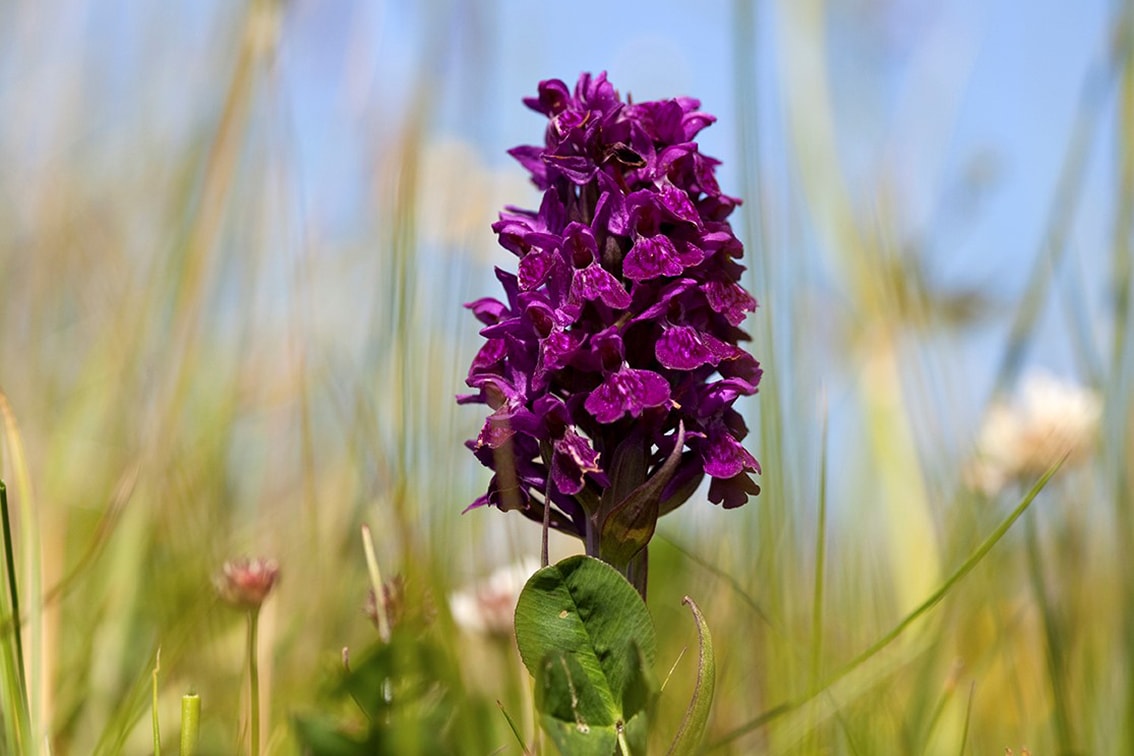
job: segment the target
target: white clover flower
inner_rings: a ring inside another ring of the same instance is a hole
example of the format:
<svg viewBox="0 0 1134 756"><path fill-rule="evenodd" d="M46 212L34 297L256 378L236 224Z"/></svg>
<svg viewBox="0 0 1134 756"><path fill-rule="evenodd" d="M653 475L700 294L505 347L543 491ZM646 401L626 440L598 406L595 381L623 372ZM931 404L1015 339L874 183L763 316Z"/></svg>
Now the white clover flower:
<svg viewBox="0 0 1134 756"><path fill-rule="evenodd" d="M1068 467L1081 463L1090 453L1101 417L1102 403L1097 393L1089 389L1062 381L1046 373L1036 373L1025 378L1014 402L995 402L989 409L978 438L976 458L965 473L970 486L992 496L1014 481L1039 477L1066 454Z"/></svg>
<svg viewBox="0 0 1134 756"><path fill-rule="evenodd" d="M540 568L538 560L530 556L511 564L498 568L485 579L453 593L449 597L450 610L455 623L466 631L509 638L513 633L513 618L518 597L529 577Z"/></svg>

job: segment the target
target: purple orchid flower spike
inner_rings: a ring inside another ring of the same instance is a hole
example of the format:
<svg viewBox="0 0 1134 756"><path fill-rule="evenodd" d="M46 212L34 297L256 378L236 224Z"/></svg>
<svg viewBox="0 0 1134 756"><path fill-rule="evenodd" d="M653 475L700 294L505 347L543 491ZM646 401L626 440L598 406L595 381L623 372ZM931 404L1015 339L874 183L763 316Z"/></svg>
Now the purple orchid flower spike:
<svg viewBox="0 0 1134 756"><path fill-rule="evenodd" d="M739 326L757 304L740 283L742 247L726 219L741 200L722 194L714 174L718 161L700 153L694 137L715 120L690 97L640 103L624 102L606 77L583 74L572 92L562 80L544 80L525 105L548 118L544 143L510 150L544 195L538 212L508 206L493 227L501 245L519 258L515 274L498 269L505 301L485 297L466 305L482 323L485 342L470 366L467 382L477 393L458 397L458 402L487 404L492 411L469 448L494 473L486 493L469 506L512 509L584 540L587 552L615 564L645 593L646 547L659 517L684 503L708 475L710 501L734 509L758 492L759 463L742 445L748 429L733 405L738 397L756 394L762 372L758 362L739 345L749 338Z"/></svg>

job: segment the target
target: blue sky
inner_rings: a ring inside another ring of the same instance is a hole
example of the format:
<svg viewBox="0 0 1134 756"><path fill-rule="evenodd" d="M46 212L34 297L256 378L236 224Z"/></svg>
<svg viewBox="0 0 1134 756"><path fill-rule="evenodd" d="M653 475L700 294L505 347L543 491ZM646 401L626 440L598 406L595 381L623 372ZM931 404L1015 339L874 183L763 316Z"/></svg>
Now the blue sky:
<svg viewBox="0 0 1134 756"><path fill-rule="evenodd" d="M984 201L942 252L941 269L955 278L1010 273L1034 255L1089 65L1099 61L1109 11L1105 1L1012 3L845 0L829 4L829 63L841 149L851 181L866 181L879 170L880 155L899 180L912 222L922 222L953 186L974 171L994 181ZM540 139L542 123L519 103L543 77L573 81L580 70L607 70L617 88L642 100L691 93L721 120L703 135L702 149L723 159L722 184L738 186L732 52L732 2L693 2L451 2L435 0L421 4L296 3L289 18L283 68L305 171L321 192L366 146L359 141L383 136L353 131L341 108L360 79L370 78L369 96L397 120L424 65L431 73L432 135L458 137L476 144L489 164L508 167L507 147ZM792 72L783 70L784 7L761 2L756 35L763 160L774 177L788 152L783 88L792 85ZM1105 211L1107 154L1095 157L1088 211ZM1079 230L1085 245L1103 240L1089 222Z"/></svg>

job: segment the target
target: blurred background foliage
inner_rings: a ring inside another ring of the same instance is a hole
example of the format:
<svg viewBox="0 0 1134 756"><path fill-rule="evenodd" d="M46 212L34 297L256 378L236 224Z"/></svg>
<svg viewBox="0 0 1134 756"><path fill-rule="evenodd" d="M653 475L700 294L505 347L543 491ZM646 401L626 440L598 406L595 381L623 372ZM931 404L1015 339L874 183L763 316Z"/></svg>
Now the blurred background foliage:
<svg viewBox="0 0 1134 756"><path fill-rule="evenodd" d="M717 640L719 686L708 742L733 753L1125 752L1134 750L1134 577L1124 561L1134 543L1131 286L1134 182L1134 5L1126 2L999 4L889 0L531 5L515 1L165 3L9 0L0 7L0 468L12 504L28 691L26 722L14 690L11 603L5 603L3 735L9 750L147 753L149 675L161 646L161 712L171 749L181 693L201 693L203 751L233 753L247 742L241 615L216 602L213 581L226 557L260 553L280 560L283 580L261 615L261 687L269 752L299 752L294 716L321 731L369 727L339 674L344 647L364 659L385 658L365 609L369 584L358 528L370 524L384 574L400 575L412 633L399 633L428 703L400 712L396 747L520 753L496 699L534 744L529 687L509 640L461 628L448 593L538 549L538 528L492 511L459 514L487 482L462 444L483 419L453 404L479 337L461 303L495 292L492 266L513 264L488 230L500 207L538 200L503 150L542 137L519 101L542 79L607 69L615 86L639 99L694 94L722 120L705 134L704 151L723 159L722 186L747 202L735 217L760 310L746 323L766 372L761 394L747 406L764 492L740 511L715 511L700 495L660 524L650 584L664 681L658 744L676 729L692 680L695 631L679 600L695 595ZM966 482L986 412L1041 366L1102 402L1089 453L1075 455L998 547L895 642L828 687L827 682L940 586L1009 512L1039 473L1020 467L993 491Z"/></svg>

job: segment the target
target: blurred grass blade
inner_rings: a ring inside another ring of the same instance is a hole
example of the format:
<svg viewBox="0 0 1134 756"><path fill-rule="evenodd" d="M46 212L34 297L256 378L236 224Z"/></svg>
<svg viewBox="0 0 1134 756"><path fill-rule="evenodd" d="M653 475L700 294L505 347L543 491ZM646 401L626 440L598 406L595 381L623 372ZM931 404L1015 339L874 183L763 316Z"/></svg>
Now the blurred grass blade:
<svg viewBox="0 0 1134 756"><path fill-rule="evenodd" d="M827 477L829 440L827 422L828 418L825 392L820 402L821 412L820 442L821 446L819 466L818 519L816 526L815 563L815 578L814 582L811 619L812 637L810 658L809 687L813 688L818 684L822 649L823 623L823 605L826 553L827 507Z"/></svg>
<svg viewBox="0 0 1134 756"><path fill-rule="evenodd" d="M529 751L519 730L513 719L509 714L500 700L497 700L496 703L501 713L504 717L510 730L514 736L523 753L528 755Z"/></svg>
<svg viewBox="0 0 1134 756"><path fill-rule="evenodd" d="M21 432L5 393L0 389L0 414L4 435L4 445L10 456L10 464L15 477L19 520L20 560L23 580L22 584L25 595L38 598L41 594L40 537L38 511L34 502L30 475ZM27 633L20 645L21 654L18 662L22 670L20 675L24 717L27 726L24 747L29 748L46 734L41 726L42 704L49 700L49 691L44 689L41 675L43 654L43 614L37 600L26 614ZM26 621L13 611L13 628ZM11 572L10 585L18 583L15 574ZM12 553L13 560L9 569L14 570L15 561Z"/></svg>
<svg viewBox="0 0 1134 756"><path fill-rule="evenodd" d="M160 669L160 659L161 653L159 648L155 657L154 667L152 673L152 726L153 734L154 756L161 756L161 738L158 707L158 677Z"/></svg>
<svg viewBox="0 0 1134 756"><path fill-rule="evenodd" d="M127 740L131 732L143 717L150 691L152 663L143 665L134 679L123 692L116 705L111 710L113 715L105 724L97 743L91 752L96 756L116 756L124 752Z"/></svg>
<svg viewBox="0 0 1134 756"><path fill-rule="evenodd" d="M960 745L959 756L964 756L966 749L971 724L972 710L975 688L975 681L970 684L970 686L963 727L960 740Z"/></svg>
<svg viewBox="0 0 1134 756"><path fill-rule="evenodd" d="M1040 478L1012 511L944 582L940 587L891 629L837 672L825 680L821 687L799 698L785 702L766 711L749 722L728 733L712 745L712 749L718 748L804 705L846 677L896 640L908 628L945 598L949 591L975 568L1027 510L1036 497L1063 464L1062 458Z"/></svg>
<svg viewBox="0 0 1134 756"><path fill-rule="evenodd" d="M1039 609L1045 644L1047 668L1052 697L1055 733L1060 753L1074 753L1073 742L1065 673L1067 644L1060 626L1060 622L1048 592L1043 571L1043 558L1041 554L1035 517L1025 522L1025 531L1027 562L1034 598Z"/></svg>
<svg viewBox="0 0 1134 756"><path fill-rule="evenodd" d="M139 466L135 463L126 470L116 485L110 501L93 529L93 533L86 548L67 574L46 591L43 601L46 606L62 599L103 553L121 519L123 512L135 489L138 478Z"/></svg>

